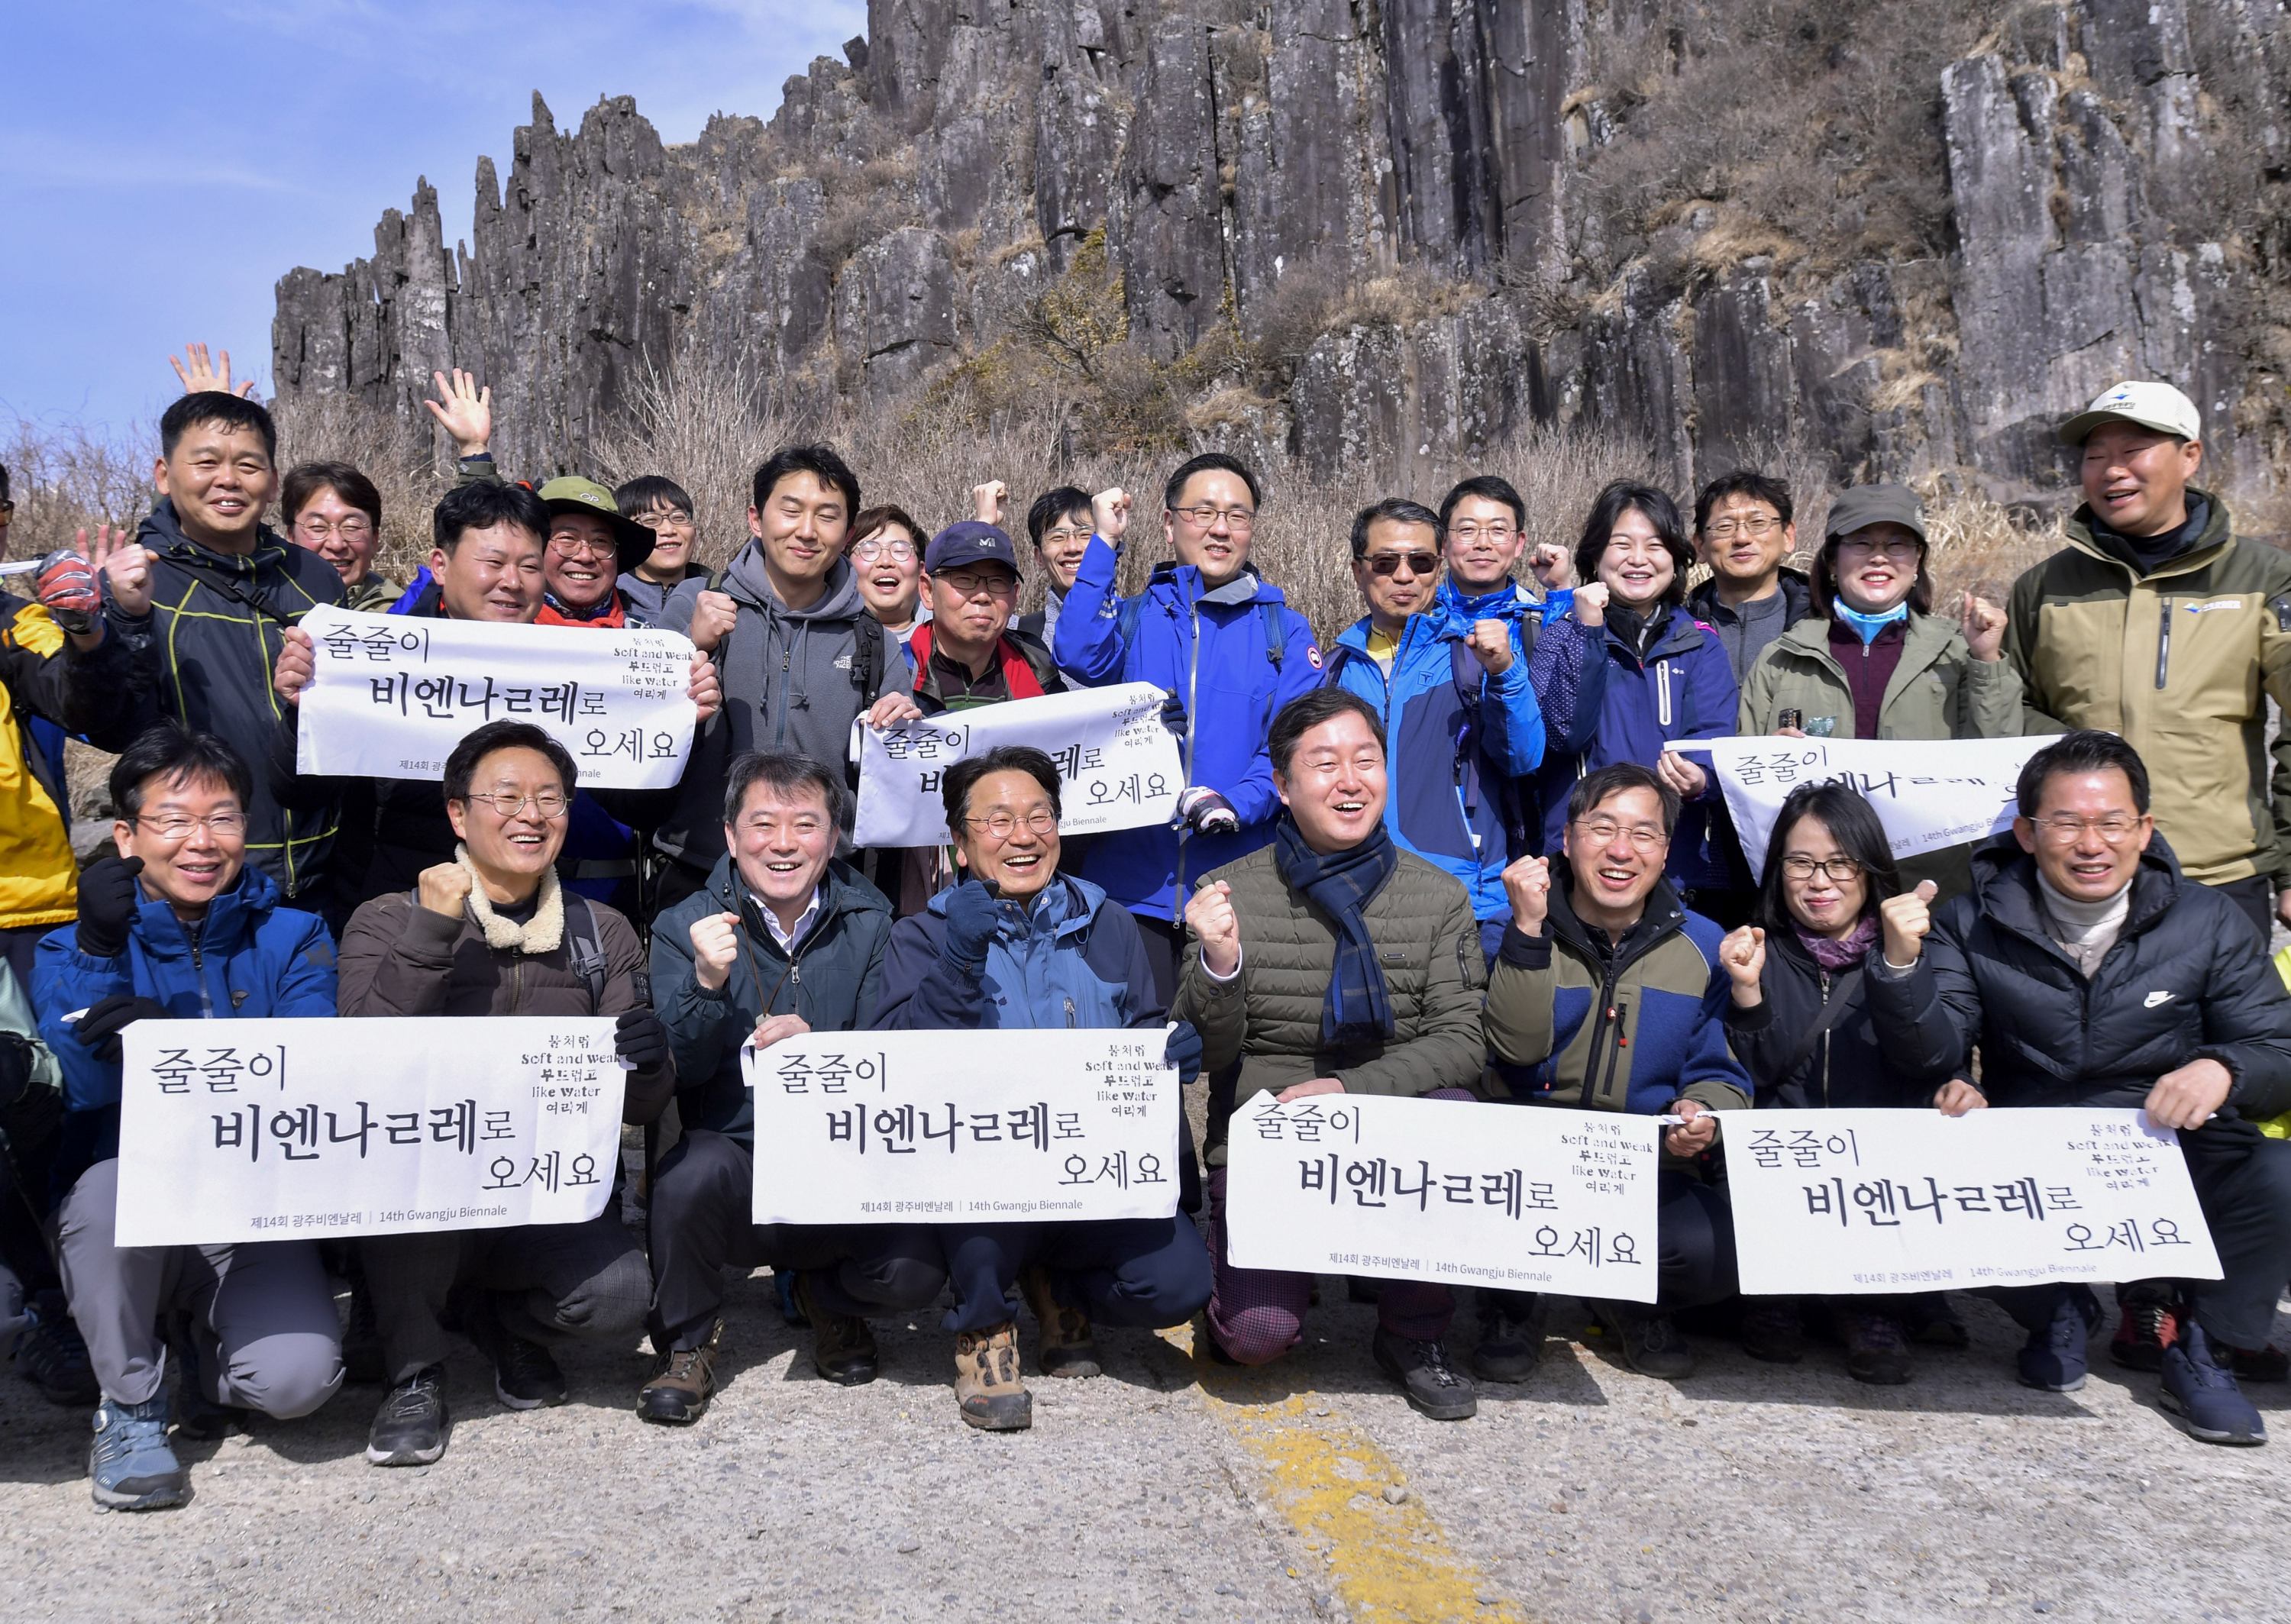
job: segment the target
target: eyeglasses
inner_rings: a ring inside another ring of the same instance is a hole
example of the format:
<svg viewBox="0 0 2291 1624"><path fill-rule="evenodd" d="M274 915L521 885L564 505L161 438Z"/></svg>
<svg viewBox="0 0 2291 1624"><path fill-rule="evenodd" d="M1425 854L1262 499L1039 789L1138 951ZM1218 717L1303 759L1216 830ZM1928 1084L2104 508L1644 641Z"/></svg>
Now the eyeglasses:
<svg viewBox="0 0 2291 1624"><path fill-rule="evenodd" d="M1596 844L1604 845L1611 843L1620 835L1627 837L1634 848L1643 852L1649 851L1668 844L1670 836L1658 826L1643 824L1626 825L1611 819L1580 820L1574 824Z"/></svg>
<svg viewBox="0 0 2291 1624"><path fill-rule="evenodd" d="M2067 846L2078 842L2087 831L2098 833L2103 841L2111 846L2121 845L2137 832L2146 820L2142 817L2126 818L2119 815L2096 819L2087 819L2073 816L2037 817L2029 820L2051 844Z"/></svg>
<svg viewBox="0 0 2291 1624"><path fill-rule="evenodd" d="M1056 812L1046 807L1036 808L1021 819L1006 811L997 811L982 819L964 818L965 824L975 832L984 832L998 842L1011 839L1022 821L1026 828L1037 835L1049 835L1058 828L1058 817Z"/></svg>
<svg viewBox="0 0 2291 1624"><path fill-rule="evenodd" d="M551 535L548 543L549 551L558 557L569 559L577 558L610 559L616 556L616 545L609 540L601 540L584 534L559 533Z"/></svg>
<svg viewBox="0 0 2291 1624"><path fill-rule="evenodd" d="M1503 545L1511 541L1518 533L1513 526L1499 522L1483 526L1467 522L1451 526L1447 534L1451 540L1460 544L1468 545L1483 539L1494 545Z"/></svg>
<svg viewBox="0 0 2291 1624"><path fill-rule="evenodd" d="M1922 551L1921 544L1913 540L1902 539L1878 541L1849 537L1839 540L1838 550L1841 554L1849 551L1875 557L1882 557L1891 561L1901 561L1913 559Z"/></svg>
<svg viewBox="0 0 2291 1624"><path fill-rule="evenodd" d="M355 545L372 536L375 529L370 520L361 516L353 516L331 524L323 519L306 519L297 521L294 527L297 533L314 541L323 541L335 536L346 543Z"/></svg>
<svg viewBox="0 0 2291 1624"><path fill-rule="evenodd" d="M689 529L694 524L694 515L682 510L666 511L652 511L634 516L634 522L655 531L669 526Z"/></svg>
<svg viewBox="0 0 2291 1624"><path fill-rule="evenodd" d="M138 826L149 829L160 842L170 845L181 844L188 840L195 830L203 828L218 840L229 840L244 837L247 824L246 816L241 811L214 813L200 818L174 816L148 818L140 816L134 819Z"/></svg>
<svg viewBox="0 0 2291 1624"><path fill-rule="evenodd" d="M853 556L865 561L872 561L885 558L902 563L912 561L917 557L917 551L912 543L903 538L881 539L871 538L856 543L852 550Z"/></svg>
<svg viewBox="0 0 2291 1624"><path fill-rule="evenodd" d="M1704 533L1708 539L1719 542L1731 541L1738 535L1761 540L1781 527L1781 521L1777 518L1766 517L1736 520L1723 520L1709 527Z"/></svg>
<svg viewBox="0 0 2291 1624"><path fill-rule="evenodd" d="M522 794L513 792L485 793L473 792L467 797L468 801L487 805L504 821L518 816L529 805L542 819L553 821L567 815L569 800L560 791L550 790Z"/></svg>
<svg viewBox="0 0 2291 1624"><path fill-rule="evenodd" d="M1414 575L1428 575L1435 571L1438 561L1436 555L1431 552L1380 553L1363 560L1375 575L1380 577L1390 577L1396 575L1403 563Z"/></svg>
<svg viewBox="0 0 2291 1624"><path fill-rule="evenodd" d="M1832 882L1841 884L1851 882L1859 877L1864 870L1857 860L1845 856L1820 860L1798 853L1785 856L1782 865L1784 872L1791 879L1802 881L1812 879L1818 871Z"/></svg>
<svg viewBox="0 0 2291 1624"><path fill-rule="evenodd" d="M1254 511L1247 509L1220 509L1205 504L1196 507L1176 509L1171 511L1198 530L1210 530L1222 519L1230 532L1237 535L1249 533L1253 526Z"/></svg>
<svg viewBox="0 0 2291 1624"><path fill-rule="evenodd" d="M1086 543L1094 532L1089 528L1063 527L1047 531L1042 538L1045 544L1072 544L1077 543Z"/></svg>
<svg viewBox="0 0 2291 1624"><path fill-rule="evenodd" d="M933 577L934 585L953 592L961 600L984 596L989 599L1013 596L1018 584L1014 577L999 572L992 576L937 575Z"/></svg>

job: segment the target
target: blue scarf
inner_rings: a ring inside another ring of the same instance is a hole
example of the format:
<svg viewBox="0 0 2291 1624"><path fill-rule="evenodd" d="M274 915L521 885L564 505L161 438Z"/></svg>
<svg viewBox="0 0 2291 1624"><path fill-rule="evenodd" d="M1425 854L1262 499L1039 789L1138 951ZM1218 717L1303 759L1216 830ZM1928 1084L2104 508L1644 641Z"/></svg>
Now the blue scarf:
<svg viewBox="0 0 2291 1624"><path fill-rule="evenodd" d="M1866 647L1885 626L1907 619L1909 608L1905 599L1889 610L1872 615L1854 610L1840 598L1833 599L1833 611L1837 618L1855 631Z"/></svg>
<svg viewBox="0 0 2291 1624"><path fill-rule="evenodd" d="M1322 1017L1321 1040L1323 1048L1341 1048L1389 1041L1395 1030L1386 982L1363 911L1396 869L1399 854L1381 821L1369 838L1343 853L1322 854L1311 850L1291 816L1284 812L1275 823L1274 840L1276 866L1284 882L1303 894L1338 925L1338 935Z"/></svg>

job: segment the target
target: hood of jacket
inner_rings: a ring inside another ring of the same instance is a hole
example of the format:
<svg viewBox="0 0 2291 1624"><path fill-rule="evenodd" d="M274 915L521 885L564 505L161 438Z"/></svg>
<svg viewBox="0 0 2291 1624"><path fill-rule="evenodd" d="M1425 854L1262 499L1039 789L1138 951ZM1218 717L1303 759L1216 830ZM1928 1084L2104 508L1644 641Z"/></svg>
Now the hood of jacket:
<svg viewBox="0 0 2291 1624"><path fill-rule="evenodd" d="M2140 575L2130 563L2094 538L2095 518L2089 504L2080 504L2062 527L2070 546L2119 570L2134 579L2153 579L2191 572L2212 561L2233 540L2232 519L2225 503L2214 494L2191 486L2186 488L2185 498L2191 505L2200 501L2208 506L2206 522L2195 543L2146 575Z"/></svg>
<svg viewBox="0 0 2291 1624"><path fill-rule="evenodd" d="M1999 926L2030 939L2065 959L2045 921L2035 856L2022 850L2010 831L1993 837L1975 850L1972 857L1973 895L1981 912ZM2168 912L2184 881L2175 856L2160 831L2153 833L2134 872L2129 905L2118 942L2135 937Z"/></svg>
<svg viewBox="0 0 2291 1624"><path fill-rule="evenodd" d="M212 900L196 934L201 955L234 953L250 942L284 899L280 888L269 875L249 864L244 867L232 887ZM139 903L133 932L148 958L164 961L187 961L191 957L192 936L165 900L148 897Z"/></svg>
<svg viewBox="0 0 2291 1624"><path fill-rule="evenodd" d="M1779 569L1778 583L1784 600L1786 625L1794 625L1813 613L1810 577L1805 573L1786 565ZM1705 580L1687 595L1686 609L1697 618L1708 622L1719 606L1715 576Z"/></svg>
<svg viewBox="0 0 2291 1624"><path fill-rule="evenodd" d="M804 609L787 608L770 583L762 541L752 539L736 554L727 567L720 588L743 607L781 620L824 622L848 621L867 611L848 560L840 558L832 562L821 596Z"/></svg>

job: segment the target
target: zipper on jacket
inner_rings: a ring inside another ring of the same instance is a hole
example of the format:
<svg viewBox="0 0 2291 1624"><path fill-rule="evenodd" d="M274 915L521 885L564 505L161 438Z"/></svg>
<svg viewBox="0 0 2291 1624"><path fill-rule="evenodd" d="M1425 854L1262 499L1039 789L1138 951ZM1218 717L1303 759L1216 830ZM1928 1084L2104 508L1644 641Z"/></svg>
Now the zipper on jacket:
<svg viewBox="0 0 2291 1624"><path fill-rule="evenodd" d="M1656 671L1658 681L1659 724L1666 728L1672 722L1672 710L1669 679L1671 667L1666 662L1656 664Z"/></svg>
<svg viewBox="0 0 2291 1624"><path fill-rule="evenodd" d="M1825 1027L1822 1036L1821 1082L1822 1108L1830 1108L1830 1031ZM1818 969L1821 1009L1825 1013L1832 988L1832 978L1829 971L1825 968Z"/></svg>
<svg viewBox="0 0 2291 1624"><path fill-rule="evenodd" d="M2167 595L2161 599L2158 646L2154 687L2160 691L2167 686L2172 623L2173 599Z"/></svg>
<svg viewBox="0 0 2291 1624"><path fill-rule="evenodd" d="M1071 1029L1076 1027L1078 1024L1076 1007L1072 995L1066 995L1064 1000L1064 1008L1066 1026Z"/></svg>
<svg viewBox="0 0 2291 1624"><path fill-rule="evenodd" d="M213 1018L215 1012L204 972L204 959L200 938L205 923L201 921L201 925L189 931L189 946L196 978L198 983L202 1017Z"/></svg>
<svg viewBox="0 0 2291 1624"><path fill-rule="evenodd" d="M1597 1102L1604 1099L1614 1082L1622 1048L1626 1046L1627 1001L1617 995L1617 969L1611 968L1606 973L1602 984L1600 1024L1595 1034L1590 1067L1587 1067L1585 1108L1596 1108ZM1591 1075L1598 1067L1600 1045L1604 1042L1606 1065L1603 1078ZM1611 1031L1613 1041L1607 1041Z"/></svg>
<svg viewBox="0 0 2291 1624"><path fill-rule="evenodd" d="M1185 782L1180 790L1194 784L1195 745L1200 724L1197 705L1200 625L1197 598L1188 606L1190 631L1186 707L1186 728L1184 766ZM1173 923L1182 921L1186 900L1186 862L1191 829L1189 821L1178 828L1172 913Z"/></svg>

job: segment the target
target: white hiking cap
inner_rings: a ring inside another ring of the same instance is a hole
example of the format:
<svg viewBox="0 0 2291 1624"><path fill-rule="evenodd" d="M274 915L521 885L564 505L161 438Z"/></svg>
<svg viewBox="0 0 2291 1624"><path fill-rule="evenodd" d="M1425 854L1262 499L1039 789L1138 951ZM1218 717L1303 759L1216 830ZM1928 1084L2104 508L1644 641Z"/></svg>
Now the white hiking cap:
<svg viewBox="0 0 2291 1624"><path fill-rule="evenodd" d="M2200 438L2200 415L2194 403L2176 387L2158 381L2129 381L2119 382L2094 398L2085 410L2068 420L2059 430L2059 440L2067 445L2081 445L2102 422L2123 421L2190 441Z"/></svg>

